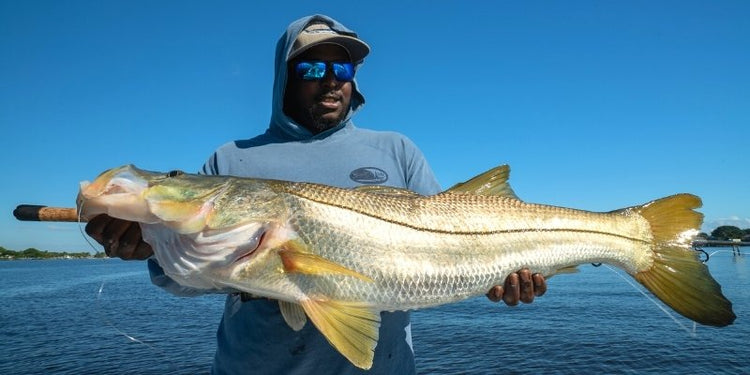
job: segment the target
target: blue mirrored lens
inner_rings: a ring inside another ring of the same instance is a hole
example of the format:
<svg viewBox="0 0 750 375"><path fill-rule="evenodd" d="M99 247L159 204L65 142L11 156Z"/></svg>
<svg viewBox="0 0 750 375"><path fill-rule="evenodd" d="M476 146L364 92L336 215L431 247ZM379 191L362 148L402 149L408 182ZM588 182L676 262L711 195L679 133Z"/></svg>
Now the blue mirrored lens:
<svg viewBox="0 0 750 375"><path fill-rule="evenodd" d="M332 69L337 80L342 81L351 81L354 77L354 67L352 63L332 63Z"/></svg>
<svg viewBox="0 0 750 375"><path fill-rule="evenodd" d="M321 79L325 76L326 70L326 64L323 62L299 62L296 66L296 72L299 77L305 80L317 80Z"/></svg>
<svg viewBox="0 0 750 375"><path fill-rule="evenodd" d="M298 77L304 80L320 80L324 78L326 74L328 66L330 65L336 79L340 81L349 81L353 80L355 72L354 67L352 63L331 63L312 61L303 61L296 64L295 70Z"/></svg>

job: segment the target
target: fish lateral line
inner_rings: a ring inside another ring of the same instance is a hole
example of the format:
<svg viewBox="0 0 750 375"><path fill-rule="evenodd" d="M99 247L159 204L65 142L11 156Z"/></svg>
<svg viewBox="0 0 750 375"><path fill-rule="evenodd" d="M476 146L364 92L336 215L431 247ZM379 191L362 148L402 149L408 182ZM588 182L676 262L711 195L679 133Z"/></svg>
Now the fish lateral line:
<svg viewBox="0 0 750 375"><path fill-rule="evenodd" d="M608 236L632 241L644 244L650 244L652 241L645 239L608 232L573 228L546 228L524 229L503 229L479 231L466 231L442 229L416 225L400 220L387 218L353 206L341 204L337 204L326 200L317 199L308 195L302 195L292 192L288 192L298 198L312 202L353 212L388 223L397 225L423 232L442 234L465 236L487 236L509 234L528 233L551 232L563 233L565 232ZM423 199L429 197L419 196L417 197L404 197L407 199ZM598 214L604 215L611 214L618 214L615 212L603 212Z"/></svg>

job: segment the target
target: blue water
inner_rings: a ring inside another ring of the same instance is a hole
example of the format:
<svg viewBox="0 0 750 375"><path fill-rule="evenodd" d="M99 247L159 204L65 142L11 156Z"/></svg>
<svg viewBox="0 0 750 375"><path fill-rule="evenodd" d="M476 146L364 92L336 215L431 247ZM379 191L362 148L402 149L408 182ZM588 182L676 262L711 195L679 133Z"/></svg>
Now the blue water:
<svg viewBox="0 0 750 375"><path fill-rule="evenodd" d="M750 373L750 270L746 256L733 256L729 250L712 255L708 265L727 297L733 301L737 319L734 325L722 329L694 325L682 317L671 318L618 274L605 267L583 266L578 274L557 276L549 281L549 292L532 304L511 308L479 298L456 304L414 312L413 333L419 374L561 373L682 374ZM105 260L0 261L0 374L162 374L166 373L189 374L208 372L215 346L214 335L223 306L223 296L188 298L174 297L151 285L143 263Z"/></svg>

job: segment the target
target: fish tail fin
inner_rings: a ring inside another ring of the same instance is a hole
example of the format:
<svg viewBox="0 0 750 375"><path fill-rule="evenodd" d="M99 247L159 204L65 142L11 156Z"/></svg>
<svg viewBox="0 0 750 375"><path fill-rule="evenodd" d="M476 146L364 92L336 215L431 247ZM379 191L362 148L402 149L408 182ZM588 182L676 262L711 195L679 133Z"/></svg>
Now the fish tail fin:
<svg viewBox="0 0 750 375"><path fill-rule="evenodd" d="M721 287L710 274L707 266L700 261L696 252L691 249L692 237L697 234L704 215L693 210L702 206L700 198L689 194L679 194L654 201L633 209L649 222L653 236L653 265L648 269L637 273L633 276L662 301L679 313L699 323L714 326L727 326L735 320L731 302L721 293Z"/></svg>

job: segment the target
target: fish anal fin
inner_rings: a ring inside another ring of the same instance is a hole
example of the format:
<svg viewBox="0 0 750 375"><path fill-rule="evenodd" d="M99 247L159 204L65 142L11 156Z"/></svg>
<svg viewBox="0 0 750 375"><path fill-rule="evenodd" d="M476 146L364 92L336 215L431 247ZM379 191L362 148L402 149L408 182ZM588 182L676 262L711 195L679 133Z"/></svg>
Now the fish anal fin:
<svg viewBox="0 0 750 375"><path fill-rule="evenodd" d="M307 252L305 246L296 241L288 241L281 246L281 249L277 252L281 258L283 266L285 272L292 273L300 273L310 275L344 275L354 277L367 282L373 282L372 279L360 273L345 267L339 264L321 257L317 255Z"/></svg>
<svg viewBox="0 0 750 375"><path fill-rule="evenodd" d="M464 194L489 195L502 196L515 199L520 200L513 191L508 182L510 170L509 165L503 165L493 168L462 183L458 183L443 193Z"/></svg>
<svg viewBox="0 0 750 375"><path fill-rule="evenodd" d="M354 365L363 369L370 369L373 362L374 352L379 337L380 315L378 311L372 309L368 303L360 302L309 299L300 301L305 312L316 327L330 343L335 348Z"/></svg>
<svg viewBox="0 0 750 375"><path fill-rule="evenodd" d="M284 301L279 300L279 305L282 316L287 324L295 331L299 331L303 328L307 321L305 313L301 305L292 302Z"/></svg>
<svg viewBox="0 0 750 375"><path fill-rule="evenodd" d="M545 278L551 278L552 276L564 274L574 274L580 272L577 265L572 265L574 266L569 266L561 268L558 269L547 275L545 275Z"/></svg>

